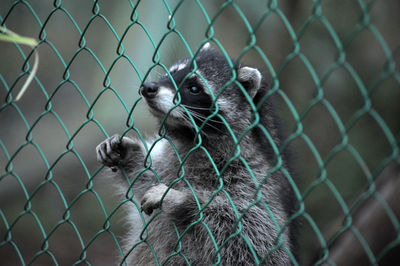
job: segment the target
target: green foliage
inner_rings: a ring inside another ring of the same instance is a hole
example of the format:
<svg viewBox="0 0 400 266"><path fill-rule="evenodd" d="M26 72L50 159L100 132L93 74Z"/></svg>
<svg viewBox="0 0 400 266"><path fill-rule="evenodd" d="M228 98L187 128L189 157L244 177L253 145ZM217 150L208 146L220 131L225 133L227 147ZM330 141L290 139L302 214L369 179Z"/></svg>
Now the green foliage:
<svg viewBox="0 0 400 266"><path fill-rule="evenodd" d="M33 47L37 45L37 41L35 39L21 36L3 27L0 27L0 41L3 41L16 43ZM16 97L16 101L18 101L22 96L32 81L33 78L37 71L38 66L39 62L39 58L36 51L34 49L35 53L34 52L35 56L33 67L27 79L21 89L19 93Z"/></svg>

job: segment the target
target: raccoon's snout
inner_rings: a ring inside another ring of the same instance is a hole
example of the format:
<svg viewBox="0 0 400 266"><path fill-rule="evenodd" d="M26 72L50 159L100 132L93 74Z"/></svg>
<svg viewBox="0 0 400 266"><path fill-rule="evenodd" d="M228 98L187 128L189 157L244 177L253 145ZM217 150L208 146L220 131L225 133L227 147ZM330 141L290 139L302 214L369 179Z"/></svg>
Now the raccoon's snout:
<svg viewBox="0 0 400 266"><path fill-rule="evenodd" d="M147 98L153 98L157 95L159 88L157 84L152 82L145 82L140 89L140 91L141 95Z"/></svg>

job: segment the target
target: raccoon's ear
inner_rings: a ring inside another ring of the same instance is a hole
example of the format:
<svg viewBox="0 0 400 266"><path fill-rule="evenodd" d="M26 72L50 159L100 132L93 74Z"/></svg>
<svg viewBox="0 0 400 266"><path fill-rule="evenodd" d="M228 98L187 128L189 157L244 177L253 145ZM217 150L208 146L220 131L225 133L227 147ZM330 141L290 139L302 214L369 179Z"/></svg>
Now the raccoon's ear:
<svg viewBox="0 0 400 266"><path fill-rule="evenodd" d="M245 66L237 69L237 79L242 85L246 90L250 97L253 99L254 97L257 93L261 85L262 76L259 70L255 68Z"/></svg>

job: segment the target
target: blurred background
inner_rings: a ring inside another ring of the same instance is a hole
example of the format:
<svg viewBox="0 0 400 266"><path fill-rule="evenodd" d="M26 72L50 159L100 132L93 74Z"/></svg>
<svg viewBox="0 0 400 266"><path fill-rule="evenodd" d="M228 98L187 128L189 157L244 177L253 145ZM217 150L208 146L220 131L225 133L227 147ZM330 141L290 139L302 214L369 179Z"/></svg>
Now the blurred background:
<svg viewBox="0 0 400 266"><path fill-rule="evenodd" d="M210 40L213 48L226 51L233 59L241 55L245 62L265 70L271 77L271 87L280 89L273 94L288 137L287 143L293 154L293 162L296 173L293 177L304 203L300 233L300 265L311 265L323 257L340 265L352 265L352 258L363 265L378 261L382 265L394 265L400 244L399 205L396 194L399 187L400 97L400 2L396 0L376 1L312 0L248 1L88 1L16 1L0 0L0 25L24 36L35 38L38 42L39 68L36 76L21 100L15 102L15 97L26 80L33 63L32 48L0 41L0 265L17 265L27 263L38 265L69 265L82 260L93 265L114 265L120 253L121 237L126 231L123 208L111 185L113 181L104 177L95 155L95 146L110 135L136 129L148 136L156 131L155 122L139 100L138 89L143 79L152 80L165 73L162 65L168 66L176 60L194 53L205 41ZM251 38L256 41L255 46L247 52Z"/></svg>

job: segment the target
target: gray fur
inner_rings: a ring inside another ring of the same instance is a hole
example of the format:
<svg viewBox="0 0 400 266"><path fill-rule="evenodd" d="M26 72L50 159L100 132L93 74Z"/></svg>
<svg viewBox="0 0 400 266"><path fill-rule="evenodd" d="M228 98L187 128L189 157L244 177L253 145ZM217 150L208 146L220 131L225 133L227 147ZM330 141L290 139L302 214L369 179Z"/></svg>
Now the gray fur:
<svg viewBox="0 0 400 266"><path fill-rule="evenodd" d="M272 149L273 145L280 146L282 141L279 128L279 121L269 100L259 106L260 123L241 139L238 147L223 120L227 122L237 140L253 122L255 118L250 104L244 94L248 94L256 106L267 90L265 79L257 69L242 65L237 66L237 81L229 85L216 100L220 114L209 119L208 125L202 125L203 119L195 119L197 126L192 125L190 118L198 117L200 110L203 116L207 116L215 111L211 103L208 111L203 110L211 94L216 96L225 83L231 79L232 73L226 58L208 47L201 51L196 58L198 68L195 73L180 89L181 101L180 105L171 99L171 106L178 105L165 121L166 139L159 141L151 152L152 168L161 180L159 185L152 171L148 170L138 175L144 168L146 153L144 144L138 139L116 136L106 140L97 147L98 160L106 166L123 169L132 180L136 179L132 187L136 199L141 202L142 212L150 216L161 211L148 225L146 241L138 245L132 250L127 259L128 265L156 265L156 261L170 265L186 265L185 257L191 265L211 265L219 260L221 265L255 265L255 257L265 265L292 265L288 253L295 253L293 227L291 223L281 234L281 247L271 251L279 241L278 233L294 212L293 194L289 183L280 170L267 175L276 163L276 157ZM142 95L152 113L162 121L166 114L160 107L161 101L165 106L169 93L164 93L160 90L170 90L175 93L175 87L166 75L159 82L142 85ZM178 61L171 74L177 86L192 69L189 59ZM194 86L204 86L204 80L209 84L211 91L203 87L202 97L198 106L186 109L181 106L201 96L184 90ZM127 251L139 241L140 230L131 232ZM275 143L269 143L261 128L266 128ZM181 170L185 171L183 179L175 183L168 189L172 182L183 175ZM153 95L148 86L156 86L158 91ZM282 154L283 163L282 167L287 168L286 157ZM200 140L196 137L197 130L202 127ZM186 159L180 172L180 160ZM182 237L179 244L176 229ZM122 185L124 196L128 187ZM237 215L243 215L238 224ZM155 257L151 251L149 245L155 250ZM189 183L194 192L192 193L187 183ZM173 143L179 155L172 148ZM221 178L217 176L216 171L220 172ZM236 214L230 201L234 203ZM251 205L258 198L258 203ZM232 156L238 157L231 161ZM153 141L149 141L149 148Z"/></svg>

